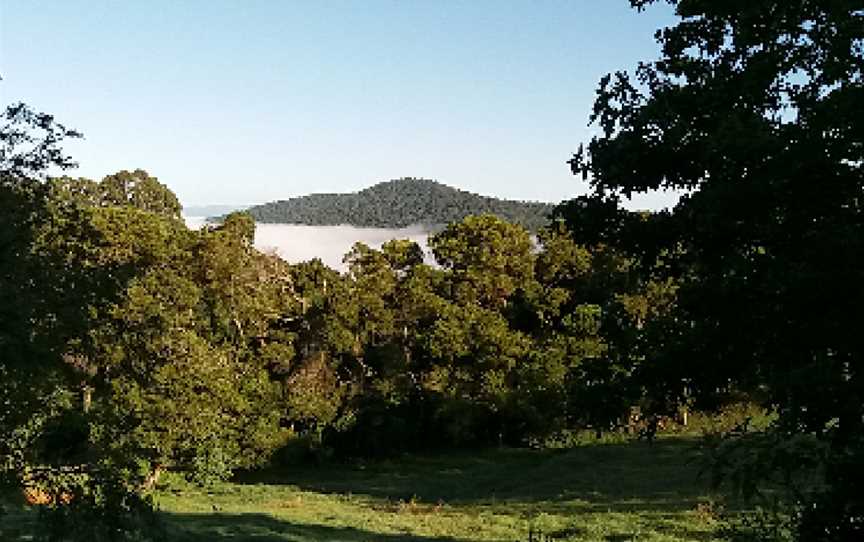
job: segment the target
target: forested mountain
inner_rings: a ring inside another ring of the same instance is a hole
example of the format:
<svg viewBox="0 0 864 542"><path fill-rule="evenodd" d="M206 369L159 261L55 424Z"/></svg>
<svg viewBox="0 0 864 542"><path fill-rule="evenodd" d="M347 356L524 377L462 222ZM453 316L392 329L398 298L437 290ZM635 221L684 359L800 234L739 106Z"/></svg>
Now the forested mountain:
<svg viewBox="0 0 864 542"><path fill-rule="evenodd" d="M248 211L258 222L271 223L294 223L314 225L336 225L345 224L368 227L404 227L417 224L430 225L441 225L460 220L469 215L491 214L514 223L519 223L534 232L545 225L554 206L548 203L505 200L475 194L447 186L429 179L403 178L377 184L355 193L337 194L314 194L252 207Z"/></svg>

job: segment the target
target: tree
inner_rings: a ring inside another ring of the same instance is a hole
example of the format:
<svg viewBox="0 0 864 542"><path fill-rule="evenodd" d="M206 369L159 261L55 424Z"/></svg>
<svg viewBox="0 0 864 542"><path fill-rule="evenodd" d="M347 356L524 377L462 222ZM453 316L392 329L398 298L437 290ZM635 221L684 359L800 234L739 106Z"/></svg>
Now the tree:
<svg viewBox="0 0 864 542"><path fill-rule="evenodd" d="M322 430L335 420L346 401L345 373L351 374L354 369L353 356L358 350L356 334L357 312L346 277L326 266L318 259L290 266L290 273L294 294L298 301L285 316L296 354L294 362L283 371L286 418L294 430L301 432L308 430L314 439L319 439ZM340 371L343 358L348 358L351 369Z"/></svg>
<svg viewBox="0 0 864 542"><path fill-rule="evenodd" d="M104 178L100 184L100 206L122 206L127 205L165 216L180 219L182 208L176 196L163 184L143 170L138 169L132 172L124 170Z"/></svg>
<svg viewBox="0 0 864 542"><path fill-rule="evenodd" d="M0 326L0 442L0 482L12 484L17 491L22 485L41 484L56 498L58 491L67 490L74 492L74 506L48 508L39 522L48 540L119 538L136 533L142 539L156 538L160 534L150 502L131 491L117 471L94 472L95 463L70 471L70 463L82 462L81 445L88 437L87 425L71 393L77 383L69 378L73 357L65 355L70 337L81 331L81 307L69 306L79 300L77 292L63 291L63 285L74 284L69 275L80 275L52 246L51 231L57 231L57 213L48 184L50 170L66 170L76 165L62 150L63 140L82 136L56 122L51 115L36 112L22 103L6 108L0 132Z"/></svg>
<svg viewBox="0 0 864 542"><path fill-rule="evenodd" d="M282 318L295 301L287 264L253 249L254 224L247 215L230 215L219 228L189 231L180 219L180 206L173 192L143 171L121 172L98 183L86 179L50 178L45 169L73 165L59 149L59 140L76 134L55 124L52 118L17 105L6 112L9 123L0 129L3 139L0 184L0 416L4 438L0 444L0 475L19 486L37 484L53 495L72 495L69 507L52 507L45 512L48 539L157 537L150 501L140 493L165 468L179 468L200 480L227 475L234 467L260 465L285 439L281 382L276 376L293 358L292 336L284 331Z"/></svg>
<svg viewBox="0 0 864 542"><path fill-rule="evenodd" d="M133 172L124 170L105 177L100 183L84 178L61 177L50 179L49 183L53 199L60 205L69 206L73 205L103 207L132 207L171 218L180 219L182 208L177 198L169 188L143 170L138 169Z"/></svg>
<svg viewBox="0 0 864 542"><path fill-rule="evenodd" d="M287 265L257 252L252 246L254 229L249 216L238 212L217 228L191 231L175 218L129 206L88 208L98 241L87 244L69 235L69 244L85 244L77 265L94 268L90 273L105 273L116 268L127 272L112 296L88 308L94 316L88 334L97 375L94 443L118 462L142 462L148 478L167 468L181 469L200 481L227 476L235 467L259 465L287 438L279 423L283 418L279 372L293 360L292 338L281 330L281 319L294 303Z"/></svg>
<svg viewBox="0 0 864 542"><path fill-rule="evenodd" d="M57 122L52 115L35 111L22 102L6 107L2 117L5 122L0 128L0 173L5 184L15 180L23 181L45 180L51 168L66 170L77 166L73 159L62 151L62 143L67 139L81 138L82 134Z"/></svg>
<svg viewBox="0 0 864 542"><path fill-rule="evenodd" d="M856 317L862 298L864 239L864 121L859 108L864 99L864 14L860 1L761 0L746 2L671 1L681 21L657 33L663 57L640 65L634 77L622 71L602 79L592 118L604 131L571 160L573 171L589 177L598 197L612 197L661 188L675 188L687 191L668 222L650 232L660 244L681 255L684 270L675 317L667 322L667 347L654 350L659 371L680 397L683 380L691 381L691 392L703 398L732 383L743 390L767 389L766 404L781 413L776 430L783 435L812 434L830 445L825 465L827 491L803 504L797 533L801 540L848 540L862 537L864 502L847 480L862 478L864 426L864 352ZM640 10L655 0L631 0Z"/></svg>
<svg viewBox="0 0 864 542"><path fill-rule="evenodd" d="M59 344L43 331L61 305L44 294L50 289L51 277L45 274L46 262L34 247L38 243L39 229L49 212L47 191L43 182L50 168L67 169L76 166L73 160L61 151L64 139L81 137L79 133L56 122L53 116L35 111L22 103L6 107L2 117L4 122L0 128L0 375L0 428L4 435L0 447L0 477L18 483L26 466L28 447L39 434L41 425L52 415L51 398L61 378L60 364L49 362L59 360Z"/></svg>
<svg viewBox="0 0 864 542"><path fill-rule="evenodd" d="M467 216L463 221L452 223L443 231L431 237L429 243L437 262L452 273L452 284L455 298L464 303L477 303L485 307L500 308L514 292L533 278L533 267L532 242L529 233L520 226L512 224L491 215Z"/></svg>

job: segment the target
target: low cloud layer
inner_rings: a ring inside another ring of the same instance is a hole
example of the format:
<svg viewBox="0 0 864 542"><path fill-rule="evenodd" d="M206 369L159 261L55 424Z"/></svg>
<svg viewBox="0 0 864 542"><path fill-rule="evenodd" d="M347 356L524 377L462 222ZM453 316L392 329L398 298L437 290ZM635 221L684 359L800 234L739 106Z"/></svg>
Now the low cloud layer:
<svg viewBox="0 0 864 542"><path fill-rule="evenodd" d="M293 224L257 224L255 247L262 251L276 253L291 264L318 258L326 265L340 271L345 271L346 267L342 261L345 254L349 252L354 242L362 242L376 249L391 239L407 239L417 242L423 250L427 261L431 263L433 259L426 243L429 233L425 228L415 227L396 229L362 228L344 225L340 226L316 226ZM202 217L186 217L186 223L191 228L201 227L206 220Z"/></svg>

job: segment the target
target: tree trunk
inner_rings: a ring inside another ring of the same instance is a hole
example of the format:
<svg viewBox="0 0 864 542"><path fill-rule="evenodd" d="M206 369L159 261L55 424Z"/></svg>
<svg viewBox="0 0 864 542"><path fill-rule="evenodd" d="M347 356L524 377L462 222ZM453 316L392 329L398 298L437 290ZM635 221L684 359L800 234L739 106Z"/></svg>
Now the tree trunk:
<svg viewBox="0 0 864 542"><path fill-rule="evenodd" d="M146 477L141 486L143 490L148 491L152 490L156 485L158 481L165 469L161 464L156 464L151 473Z"/></svg>
<svg viewBox="0 0 864 542"><path fill-rule="evenodd" d="M82 409L85 414L89 413L91 407L92 401L92 393L93 389L89 385L85 384L82 387Z"/></svg>

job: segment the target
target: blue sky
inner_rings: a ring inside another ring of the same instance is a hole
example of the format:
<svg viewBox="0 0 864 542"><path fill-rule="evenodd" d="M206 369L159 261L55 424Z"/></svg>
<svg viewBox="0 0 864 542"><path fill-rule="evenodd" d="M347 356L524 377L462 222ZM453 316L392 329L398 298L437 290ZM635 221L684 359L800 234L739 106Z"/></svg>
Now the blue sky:
<svg viewBox="0 0 864 542"><path fill-rule="evenodd" d="M121 169L144 168L170 186L185 204L255 203L314 192L353 191L383 180L405 176L428 177L475 192L509 198L557 201L586 191L583 183L569 173L566 159L592 132L586 125L598 79L607 72L635 67L637 62L657 57L654 29L673 23L671 8L661 5L639 15L625 0L518 1L412 1L316 2L198 0L133 2L0 0L0 99L4 104L22 100L84 132L86 139L68 147L81 164L76 175L98 178ZM633 204L638 207L658 207L669 198L647 197Z"/></svg>

